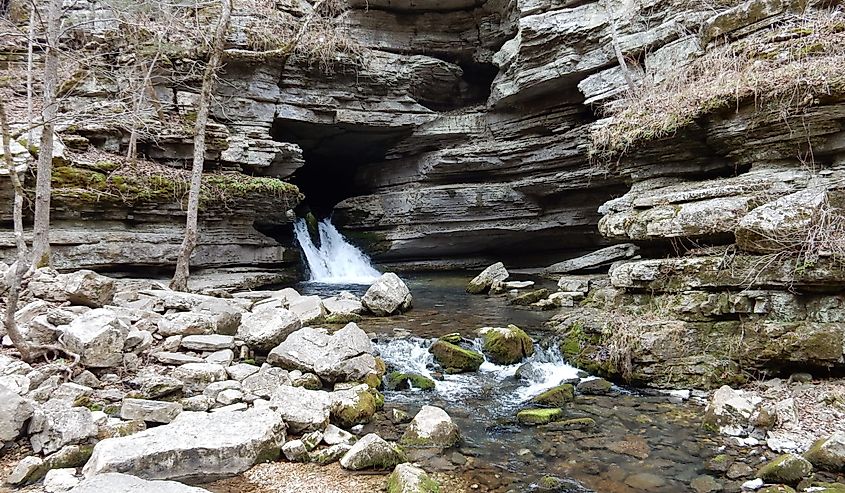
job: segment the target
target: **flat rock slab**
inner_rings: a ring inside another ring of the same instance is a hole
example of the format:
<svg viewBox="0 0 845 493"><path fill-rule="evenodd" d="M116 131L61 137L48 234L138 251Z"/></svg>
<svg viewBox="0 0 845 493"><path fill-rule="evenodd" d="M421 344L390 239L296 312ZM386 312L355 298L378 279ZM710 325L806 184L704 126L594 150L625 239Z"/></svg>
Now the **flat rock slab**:
<svg viewBox="0 0 845 493"><path fill-rule="evenodd" d="M148 493L152 492L161 493L210 493L206 489L188 486L174 481L149 481L130 475L115 473L108 473L98 475L83 481L71 490L70 493Z"/></svg>
<svg viewBox="0 0 845 493"><path fill-rule="evenodd" d="M285 442L285 423L279 414L268 409L253 409L241 412L213 413L184 412L177 416L172 423L147 430L133 435L102 440L95 447L91 458L83 469L83 474L88 478L107 472L127 473L148 479L200 479L207 480L239 474L257 463L278 457L281 445Z"/></svg>
<svg viewBox="0 0 845 493"><path fill-rule="evenodd" d="M181 347L185 349L199 351L216 351L226 349L230 349L234 347L234 337L223 335L211 334L209 335L193 335L185 336L181 342Z"/></svg>
<svg viewBox="0 0 845 493"><path fill-rule="evenodd" d="M546 268L546 273L567 273L585 270L592 270L607 266L616 261L632 258L636 255L639 249L635 244L627 243L610 246L576 258L556 263Z"/></svg>

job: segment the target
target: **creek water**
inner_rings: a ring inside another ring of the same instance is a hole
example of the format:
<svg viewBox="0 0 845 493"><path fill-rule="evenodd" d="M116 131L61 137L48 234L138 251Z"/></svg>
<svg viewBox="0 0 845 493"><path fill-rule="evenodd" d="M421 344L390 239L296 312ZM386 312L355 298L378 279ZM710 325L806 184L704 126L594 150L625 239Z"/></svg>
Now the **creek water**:
<svg viewBox="0 0 845 493"><path fill-rule="evenodd" d="M412 458L432 470L462 475L480 491L503 492L538 491L540 478L551 474L565 481L556 491L614 493L693 491L690 482L705 473L704 463L718 452L712 439L700 431L701 406L671 396L615 387L612 395L594 396L580 395L564 409L567 418L593 418L596 426L581 430L563 430L553 427L519 427L513 416L533 396L579 374L577 369L565 363L552 336L544 326L551 313L509 306L506 297L470 295L464 292L469 273L402 274L414 297L414 308L405 314L387 318L366 318L358 325L375 336L376 345L389 368L436 377L436 388L432 391L413 390L385 392L386 409L399 408L412 414L425 404L444 408L461 429L463 441L457 449L445 451L411 450ZM502 326L517 324L538 341L538 349L528 361L535 369L527 380L513 377L519 365L499 366L486 361L478 372L458 375L440 375L427 349L436 337L456 331L473 340L476 330L485 326ZM368 286L306 282L297 287L300 292L328 296L345 289L361 296ZM364 431L376 431L387 439L400 439L402 429L383 417L368 425Z"/></svg>

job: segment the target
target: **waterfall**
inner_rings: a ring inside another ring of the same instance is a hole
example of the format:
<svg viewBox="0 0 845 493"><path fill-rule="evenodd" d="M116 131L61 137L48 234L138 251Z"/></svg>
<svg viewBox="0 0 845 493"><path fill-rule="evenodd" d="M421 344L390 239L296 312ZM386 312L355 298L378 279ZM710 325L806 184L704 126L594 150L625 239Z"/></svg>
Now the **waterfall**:
<svg viewBox="0 0 845 493"><path fill-rule="evenodd" d="M318 223L318 228L320 244L319 248L314 244L308 230L307 222L302 218L294 224L295 236L305 256L311 281L330 284L372 284L381 274L372 265L369 258L359 249L348 243L327 218Z"/></svg>

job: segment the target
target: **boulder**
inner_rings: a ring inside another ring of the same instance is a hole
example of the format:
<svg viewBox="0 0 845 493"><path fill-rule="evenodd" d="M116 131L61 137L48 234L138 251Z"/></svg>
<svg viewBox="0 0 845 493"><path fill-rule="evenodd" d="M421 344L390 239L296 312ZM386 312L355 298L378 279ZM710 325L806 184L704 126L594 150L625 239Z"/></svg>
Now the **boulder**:
<svg viewBox="0 0 845 493"><path fill-rule="evenodd" d="M366 383L347 390L338 391L331 393L332 402L331 409L331 420L339 426L343 428L350 428L357 425L368 423L375 413L377 409L377 405L374 394Z"/></svg>
<svg viewBox="0 0 845 493"><path fill-rule="evenodd" d="M496 264L490 265L468 283L466 291L471 294L481 294L487 292L495 282L503 282L509 277L509 273L501 262L497 262Z"/></svg>
<svg viewBox="0 0 845 493"><path fill-rule="evenodd" d="M535 290L522 294L521 294L510 300L510 304L521 306L526 306L531 305L547 298L550 296L549 290L545 288Z"/></svg>
<svg viewBox="0 0 845 493"><path fill-rule="evenodd" d="M813 467L811 463L801 456L793 454L783 454L760 468L757 473L757 477L769 483L777 483L796 484L803 479L811 474Z"/></svg>
<svg viewBox="0 0 845 493"><path fill-rule="evenodd" d="M24 425L32 416L34 411L34 406L32 402L22 397L12 390L5 386L0 385L0 447L5 442L12 441L20 435Z"/></svg>
<svg viewBox="0 0 845 493"><path fill-rule="evenodd" d="M356 437L350 433L336 426L329 424L323 432L322 439L326 445L333 446L331 445L346 444L351 445L356 441Z"/></svg>
<svg viewBox="0 0 845 493"><path fill-rule="evenodd" d="M177 368L171 375L184 383L184 391L189 395L193 395L201 393L211 383L226 380L227 378L226 368L218 364L206 363L187 363Z"/></svg>
<svg viewBox="0 0 845 493"><path fill-rule="evenodd" d="M505 365L515 364L534 354L534 347L532 339L521 329L514 325L509 325L505 328L499 327L487 327L479 329L478 333L483 339L483 351L488 360L496 364Z"/></svg>
<svg viewBox="0 0 845 493"><path fill-rule="evenodd" d="M541 406L547 407L558 408L563 407L566 403L571 402L574 398L574 387L570 384L563 384L548 390L538 395L531 399L531 403Z"/></svg>
<svg viewBox="0 0 845 493"><path fill-rule="evenodd" d="M311 296L302 296L291 302L288 307L289 311L300 320L302 324L306 324L322 318L327 313L319 296L313 295Z"/></svg>
<svg viewBox="0 0 845 493"><path fill-rule="evenodd" d="M450 416L442 408L431 406L423 406L411 422L402 437L400 443L405 446L432 448L447 448L456 444L460 439L460 433L458 427L453 422Z"/></svg>
<svg viewBox="0 0 845 493"><path fill-rule="evenodd" d="M390 469L407 460L404 453L394 445L390 444L374 433L370 433L359 440L352 447L340 460L341 467L348 470L377 469Z"/></svg>
<svg viewBox="0 0 845 493"><path fill-rule="evenodd" d="M609 394L612 390L612 384L608 381L602 378L591 378L593 379L583 380L577 384L576 389L579 393L586 395L604 395Z"/></svg>
<svg viewBox="0 0 845 493"><path fill-rule="evenodd" d="M549 266L544 270L549 274L564 274L572 272L596 270L608 266L614 262L632 258L636 255L639 249L636 245L629 243L610 246L590 253L580 257L559 262Z"/></svg>
<svg viewBox="0 0 845 493"><path fill-rule="evenodd" d="M183 337L181 341L181 347L188 350L199 351L216 351L226 349L230 349L234 347L234 337L225 335L210 334L208 335L192 335Z"/></svg>
<svg viewBox="0 0 845 493"><path fill-rule="evenodd" d="M308 450L302 440L292 440L287 442L282 446L281 450L286 459L293 462L306 462L309 458Z"/></svg>
<svg viewBox="0 0 845 493"><path fill-rule="evenodd" d="M30 442L34 452L46 455L57 451L66 445L85 443L97 436L98 429L91 411L84 407L71 407L65 402L51 401L40 408L33 416L29 425Z"/></svg>
<svg viewBox="0 0 845 493"><path fill-rule="evenodd" d="M385 388L388 390L404 390L408 389L431 390L435 389L435 382L430 378L419 374L411 373L405 373L394 371L387 375L385 382Z"/></svg>
<svg viewBox="0 0 845 493"><path fill-rule="evenodd" d="M324 465L338 461L352 448L352 445L343 443L339 444L333 445L323 449L314 451L309 454L309 461Z"/></svg>
<svg viewBox="0 0 845 493"><path fill-rule="evenodd" d="M806 240L809 229L818 218L822 209L827 202L827 191L822 188L811 188L782 197L753 209L740 220L735 232L737 245L743 250L756 253L774 253L801 248Z"/></svg>
<svg viewBox="0 0 845 493"><path fill-rule="evenodd" d="M146 493L154 492L159 493L210 493L207 489L189 486L173 481L148 481L132 475L116 473L104 473L85 479L72 489L70 493Z"/></svg>
<svg viewBox="0 0 845 493"><path fill-rule="evenodd" d="M67 301L73 304L99 308L112 302L115 292L114 280L108 277L100 275L90 270L81 270L65 274L60 274L50 269L43 268L37 270L32 277L27 289L36 297L44 300L56 302L63 302Z"/></svg>
<svg viewBox="0 0 845 493"><path fill-rule="evenodd" d="M61 493L69 491L80 483L80 479L76 475L76 468L63 468L61 469L53 469L46 472L43 483L43 488L46 493Z"/></svg>
<svg viewBox="0 0 845 493"><path fill-rule="evenodd" d="M259 367L251 364L245 363L240 363L226 367L226 370L230 378L237 381L242 381L248 377L260 371Z"/></svg>
<svg viewBox="0 0 845 493"><path fill-rule="evenodd" d="M123 349L130 329L113 310L98 308L85 313L70 323L64 333L63 343L68 350L81 356L80 363L84 366L91 368L115 367L121 365L123 361Z"/></svg>
<svg viewBox="0 0 845 493"><path fill-rule="evenodd" d="M835 432L829 437L820 439L813 443L804 455L816 468L827 471L834 472L845 472L845 432Z"/></svg>
<svg viewBox="0 0 845 493"><path fill-rule="evenodd" d="M450 373L457 373L475 371L480 367L484 360L483 356L478 352L462 348L456 344L447 342L441 338L434 342L429 350L440 365Z"/></svg>
<svg viewBox="0 0 845 493"><path fill-rule="evenodd" d="M120 418L127 420L133 420L137 419L147 422L166 424L172 422L182 411L182 406L176 402L168 402L142 399L126 398L122 404L120 412Z"/></svg>
<svg viewBox="0 0 845 493"><path fill-rule="evenodd" d="M237 333L238 338L244 341L251 349L262 352L266 352L283 342L288 335L301 328L302 323L297 315L283 308L264 310L245 314L242 318Z"/></svg>
<svg viewBox="0 0 845 493"><path fill-rule="evenodd" d="M440 486L435 480L431 479L424 470L409 463L404 463L397 466L388 478L387 487L388 493L438 493L441 491Z"/></svg>
<svg viewBox="0 0 845 493"><path fill-rule="evenodd" d="M747 394L743 391L735 390L728 386L721 386L714 394L706 408L703 423L704 427L713 431L732 436L743 436L747 434L751 418L761 401L759 397Z"/></svg>
<svg viewBox="0 0 845 493"><path fill-rule="evenodd" d="M381 375L374 356L375 350L367 334L354 323L349 323L333 335L329 335L323 330L306 327L289 335L286 340L270 352L267 359L268 363L288 369L314 373L327 382L344 382L348 381L359 382L365 380L369 374Z"/></svg>
<svg viewBox="0 0 845 493"><path fill-rule="evenodd" d="M319 390L308 390L300 387L280 386L273 393L270 400L270 409L276 409L285 421L291 433L299 434L305 432L325 429L329 423L333 402L331 393Z"/></svg>
<svg viewBox="0 0 845 493"><path fill-rule="evenodd" d="M284 385L292 385L288 372L280 368L263 365L259 371L248 376L241 381L241 389L246 393L262 398L270 398L276 389Z"/></svg>
<svg viewBox="0 0 845 493"><path fill-rule="evenodd" d="M7 483L14 486L18 486L33 482L38 480L44 467L44 460L37 456L27 456L18 462L6 479Z"/></svg>
<svg viewBox="0 0 845 493"><path fill-rule="evenodd" d="M366 292L361 301L364 307L376 316L387 316L399 312L404 312L411 308L412 300L412 296L409 290L403 281L394 273L385 273L374 282Z"/></svg>
<svg viewBox="0 0 845 493"><path fill-rule="evenodd" d="M191 312L195 314L207 315L213 323L213 333L229 335L234 335L240 323L242 315L247 310L243 307L250 305L247 300L219 298L205 295L164 290L142 290L138 293L142 300L147 299L159 306L165 311L171 310L182 312Z"/></svg>
<svg viewBox="0 0 845 493"><path fill-rule="evenodd" d="M544 408L540 409L528 409L517 412L517 420L520 424L532 426L547 424L559 420L563 417L563 411L558 408Z"/></svg>
<svg viewBox="0 0 845 493"><path fill-rule="evenodd" d="M179 312L175 313L167 314L158 322L158 334L167 337L177 335L177 336L196 335L211 334L216 332L216 322L213 315L204 313L186 312Z"/></svg>
<svg viewBox="0 0 845 493"><path fill-rule="evenodd" d="M340 295L332 297L323 300L323 305L325 308L328 315L351 315L362 314L365 310L362 302L353 296L344 296Z"/></svg>
<svg viewBox="0 0 845 493"><path fill-rule="evenodd" d="M206 481L221 477L239 474L260 462L277 458L285 438L285 424L280 414L268 409L251 409L240 412L208 413L182 412L169 424L149 429L133 435L102 440L94 448L93 453L82 472L88 479L107 472L122 472L148 479L199 479Z"/></svg>

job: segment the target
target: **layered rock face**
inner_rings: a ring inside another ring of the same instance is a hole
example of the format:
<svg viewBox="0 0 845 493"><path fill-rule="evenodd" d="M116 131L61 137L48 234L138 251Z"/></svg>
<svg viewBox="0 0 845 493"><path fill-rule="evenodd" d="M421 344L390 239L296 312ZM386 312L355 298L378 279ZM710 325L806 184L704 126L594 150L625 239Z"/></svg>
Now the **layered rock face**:
<svg viewBox="0 0 845 493"><path fill-rule="evenodd" d="M595 283L581 309L557 316L554 322L564 336L561 347L571 360L605 375L660 387L714 387L764 375L785 375L800 369L822 374L844 370L842 339L845 328L843 278L845 151L841 139L845 121L840 79L824 70L824 62L841 59L840 51L821 49L818 60L796 58L805 71L816 71L825 87L820 90L810 81L783 80L803 101L781 99L781 89L737 77L732 83L737 94L722 101L718 89L703 86L702 93L714 95L708 108L689 108L696 118L673 123L668 131L657 128L652 136L612 119L597 123L593 130L604 133L609 150L608 172L625 177L632 185L629 192L602 205L598 229L606 239L652 247L671 244L658 258L637 259L612 265L607 281ZM814 36L806 41L841 46L842 39L825 33L824 21L813 25L796 38L780 37L782 32L796 32L802 24L790 24L792 5L748 1L706 20L694 40L707 49L703 59L715 63L716 37L741 60L747 47L756 42L758 77L777 79L791 65L773 62L802 47L786 40ZM648 109L628 109L613 118L648 115ZM753 87L765 88L756 102L741 94ZM666 99L689 94L670 85L665 94ZM718 85L717 78L699 77L699 83ZM784 22L788 26L760 32L760 28ZM835 11L822 14L833 20L842 14ZM650 115L659 122L663 115Z"/></svg>

